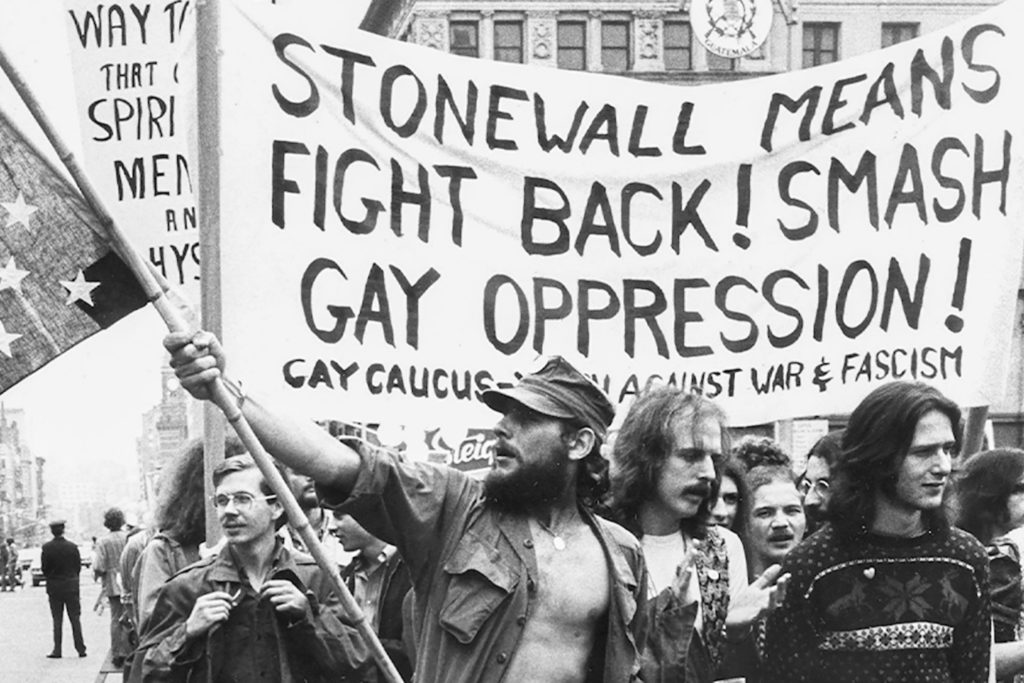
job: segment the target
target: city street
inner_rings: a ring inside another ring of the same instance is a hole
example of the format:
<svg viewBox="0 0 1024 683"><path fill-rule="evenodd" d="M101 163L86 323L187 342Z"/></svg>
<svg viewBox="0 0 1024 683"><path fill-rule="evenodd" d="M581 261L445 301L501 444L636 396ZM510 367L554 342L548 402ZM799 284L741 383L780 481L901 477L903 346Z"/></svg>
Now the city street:
<svg viewBox="0 0 1024 683"><path fill-rule="evenodd" d="M63 653L63 659L48 659L44 656L50 652L52 645L51 622L45 586L31 587L31 583L13 593L0 593L0 680L24 683L89 682L94 681L109 647L109 610L98 616L92 609L99 592L99 584L93 582L89 570L83 570L81 588L82 615L81 621L88 654L87 658L79 658L75 651L69 625L65 615ZM120 683L120 673L109 676L108 681Z"/></svg>

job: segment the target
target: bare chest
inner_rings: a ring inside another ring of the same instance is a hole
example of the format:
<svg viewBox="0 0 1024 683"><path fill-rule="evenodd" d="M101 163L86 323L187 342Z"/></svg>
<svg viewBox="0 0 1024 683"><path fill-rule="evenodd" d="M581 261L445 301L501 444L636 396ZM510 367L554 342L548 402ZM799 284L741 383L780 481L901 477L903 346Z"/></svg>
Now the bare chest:
<svg viewBox="0 0 1024 683"><path fill-rule="evenodd" d="M534 533L534 542L539 578L536 600L536 617L541 620L548 619L576 628L588 627L596 623L607 611L610 597L610 574L603 549L591 530L584 525L572 533L566 534L562 544L544 532Z"/></svg>

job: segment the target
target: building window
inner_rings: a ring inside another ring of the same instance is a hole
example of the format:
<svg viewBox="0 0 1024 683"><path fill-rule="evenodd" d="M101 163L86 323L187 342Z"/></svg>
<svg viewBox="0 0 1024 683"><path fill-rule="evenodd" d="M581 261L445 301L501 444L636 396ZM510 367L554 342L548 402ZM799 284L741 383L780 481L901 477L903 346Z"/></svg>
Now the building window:
<svg viewBox="0 0 1024 683"><path fill-rule="evenodd" d="M602 44L601 45L602 65L603 71L626 71L631 67L629 43L629 23L624 21L604 21L601 25Z"/></svg>
<svg viewBox="0 0 1024 683"><path fill-rule="evenodd" d="M663 26L664 61L666 70L692 70L692 34L690 24L684 21L664 21Z"/></svg>
<svg viewBox="0 0 1024 683"><path fill-rule="evenodd" d="M802 53L803 57L802 64L804 68L830 63L838 60L838 45L839 23L805 23L803 27L803 46Z"/></svg>
<svg viewBox="0 0 1024 683"><path fill-rule="evenodd" d="M566 21L557 23L557 60L559 68L575 70L586 70L586 23L581 21Z"/></svg>
<svg viewBox="0 0 1024 683"><path fill-rule="evenodd" d="M479 44L478 23L475 21L450 21L450 52L457 55L473 57L479 57Z"/></svg>
<svg viewBox="0 0 1024 683"><path fill-rule="evenodd" d="M499 61L523 63L523 21L494 21L494 60Z"/></svg>
<svg viewBox="0 0 1024 683"><path fill-rule="evenodd" d="M919 23L883 23L881 40L883 48L889 47L893 45L913 39L918 37L919 31Z"/></svg>
<svg viewBox="0 0 1024 683"><path fill-rule="evenodd" d="M735 71L737 60L733 58L723 57L707 50L707 65L709 71L724 72Z"/></svg>

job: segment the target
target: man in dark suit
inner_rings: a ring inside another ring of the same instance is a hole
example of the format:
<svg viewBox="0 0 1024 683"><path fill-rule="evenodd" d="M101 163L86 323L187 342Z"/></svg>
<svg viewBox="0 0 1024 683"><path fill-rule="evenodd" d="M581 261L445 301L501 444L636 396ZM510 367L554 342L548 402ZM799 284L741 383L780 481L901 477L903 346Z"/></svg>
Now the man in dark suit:
<svg viewBox="0 0 1024 683"><path fill-rule="evenodd" d="M41 555L41 568L46 581L47 592L53 623L53 649L47 658L60 658L62 654L62 631L63 613L66 608L71 626L75 647L80 657L86 657L86 647L83 639L80 621L80 601L79 578L81 567L80 553L77 546L64 538L65 521L55 520L49 524L54 538L42 546Z"/></svg>

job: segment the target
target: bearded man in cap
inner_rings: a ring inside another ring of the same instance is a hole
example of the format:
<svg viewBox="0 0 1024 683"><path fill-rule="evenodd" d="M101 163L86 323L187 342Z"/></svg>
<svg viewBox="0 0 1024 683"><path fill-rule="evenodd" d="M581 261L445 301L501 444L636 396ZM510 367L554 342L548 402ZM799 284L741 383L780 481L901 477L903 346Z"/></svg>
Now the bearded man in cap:
<svg viewBox="0 0 1024 683"><path fill-rule="evenodd" d="M639 542L621 527L592 515L589 505L605 491L604 463L599 450L615 411L601 390L562 358L554 357L510 389L484 391L483 402L503 415L495 427L497 438L493 468L483 482L455 470L426 463L408 463L377 449L340 442L312 425L295 424L241 394L236 388L242 411L267 449L286 464L315 478L324 504L340 505L373 535L396 546L409 568L415 594L413 629L417 636L415 678L422 683L476 683L480 681L536 681L624 683L638 679L642 615L639 609L647 581ZM198 399L209 398L208 382L223 377L224 355L215 337L202 331L196 335L170 334L164 342L182 386Z"/></svg>

